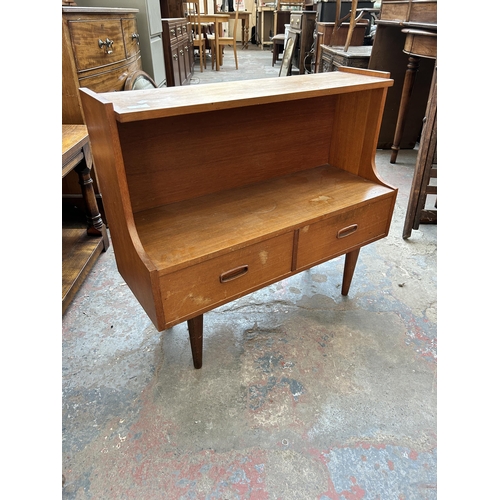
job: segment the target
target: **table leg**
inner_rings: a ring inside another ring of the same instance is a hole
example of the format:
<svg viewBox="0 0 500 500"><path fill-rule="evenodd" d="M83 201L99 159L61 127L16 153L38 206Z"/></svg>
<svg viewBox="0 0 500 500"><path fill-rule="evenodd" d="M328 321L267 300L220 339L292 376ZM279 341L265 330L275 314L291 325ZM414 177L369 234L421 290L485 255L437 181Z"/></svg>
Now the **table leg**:
<svg viewBox="0 0 500 500"><path fill-rule="evenodd" d="M247 25L246 24L246 20L243 16L243 18L241 18L242 24L242 48L244 49L248 49L248 44L249 40L248 35L249 29Z"/></svg>
<svg viewBox="0 0 500 500"><path fill-rule="evenodd" d="M349 252L345 255L345 261L343 279L341 293L343 296L347 296L349 291L353 276L360 250L360 248Z"/></svg>
<svg viewBox="0 0 500 500"><path fill-rule="evenodd" d="M88 235L102 236L103 238L104 252L109 246L109 242L106 229L104 226L94 193L93 186L93 181L90 174L90 170L92 166L92 162L89 142L83 146L85 161L82 161L75 169L78 175L84 203L88 227L87 232Z"/></svg>
<svg viewBox="0 0 500 500"><path fill-rule="evenodd" d="M203 314L188 320L188 327L193 361L194 367L199 370L202 366L203 338Z"/></svg>
<svg viewBox="0 0 500 500"><path fill-rule="evenodd" d="M410 99L419 65L420 58L415 56L410 56L405 76L401 97L393 144L391 147L392 151L390 162L393 165L396 161L403 133L409 106Z"/></svg>

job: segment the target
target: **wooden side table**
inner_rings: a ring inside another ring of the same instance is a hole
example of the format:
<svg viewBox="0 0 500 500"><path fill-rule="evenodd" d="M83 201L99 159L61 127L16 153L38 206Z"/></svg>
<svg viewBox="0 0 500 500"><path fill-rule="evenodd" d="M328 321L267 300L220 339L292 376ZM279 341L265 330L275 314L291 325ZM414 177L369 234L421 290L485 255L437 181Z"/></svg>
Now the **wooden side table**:
<svg viewBox="0 0 500 500"><path fill-rule="evenodd" d="M395 164L400 147L401 138L404 130L410 100L417 71L418 71L420 58L437 59L437 32L417 29L403 29L402 31L406 36L405 44L403 52L409 55L409 59L405 76L394 137L391 156L390 163Z"/></svg>
<svg viewBox="0 0 500 500"><path fill-rule="evenodd" d="M86 223L63 219L62 236L62 310L63 314L101 252L105 251L110 246L106 228L103 223L98 207L94 191L92 186L93 182L90 174L93 162L87 129L86 125L62 125L62 179L73 170L78 174L87 219Z"/></svg>

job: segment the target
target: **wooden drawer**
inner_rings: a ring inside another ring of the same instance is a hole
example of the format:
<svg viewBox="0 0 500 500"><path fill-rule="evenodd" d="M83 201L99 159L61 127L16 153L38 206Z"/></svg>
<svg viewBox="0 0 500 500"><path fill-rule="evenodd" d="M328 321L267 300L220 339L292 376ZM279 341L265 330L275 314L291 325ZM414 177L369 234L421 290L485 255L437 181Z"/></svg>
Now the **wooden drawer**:
<svg viewBox="0 0 500 500"><path fill-rule="evenodd" d="M297 270L303 269L339 255L387 235L392 213L393 196L391 196L362 206L344 213L301 228L299 232L297 256Z"/></svg>
<svg viewBox="0 0 500 500"><path fill-rule="evenodd" d="M291 273L291 269L293 246L293 232L289 232L271 239L231 252L190 267L160 277L160 287L165 317L166 327L175 324L184 319L195 316L254 290L283 278Z"/></svg>
<svg viewBox="0 0 500 500"><path fill-rule="evenodd" d="M292 13L290 16L290 27L294 29L300 30L302 26L301 25L302 17L301 13Z"/></svg>
<svg viewBox="0 0 500 500"><path fill-rule="evenodd" d="M91 75L87 77L83 77L78 80L81 87L85 87L97 92L123 91L125 81L129 74L137 70L141 70L141 60L139 56L135 61L111 70L109 71Z"/></svg>
<svg viewBox="0 0 500 500"><path fill-rule="evenodd" d="M84 22L72 21L68 23L75 59L76 66L78 71L83 71L116 63L126 59L126 55L122 32L121 19L115 19L113 20L98 20L94 21L86 20ZM109 47L103 44L109 43Z"/></svg>
<svg viewBox="0 0 500 500"><path fill-rule="evenodd" d="M126 58L128 59L132 58L137 55L140 51L140 40L135 19L122 19L123 34L125 47Z"/></svg>

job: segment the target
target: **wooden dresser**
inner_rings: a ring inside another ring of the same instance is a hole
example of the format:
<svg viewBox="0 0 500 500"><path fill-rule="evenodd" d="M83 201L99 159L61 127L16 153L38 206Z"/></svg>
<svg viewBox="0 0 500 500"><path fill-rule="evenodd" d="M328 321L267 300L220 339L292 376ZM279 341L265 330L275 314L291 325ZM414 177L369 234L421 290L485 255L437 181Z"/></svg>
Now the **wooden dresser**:
<svg viewBox="0 0 500 500"><path fill-rule="evenodd" d="M139 40L136 19L137 9L85 7L62 7L62 124L80 124L84 122L78 90L80 86L89 88L97 92L118 91L122 90L127 77L132 71L142 69Z"/></svg>
<svg viewBox="0 0 500 500"><path fill-rule="evenodd" d="M381 181L374 164L376 144L387 91L392 84L387 73L341 67L337 72L203 85L203 93L197 85L128 92L99 94L82 88L81 96L96 165L99 169L118 270L160 332L187 319L195 368L202 365L203 314L218 306L338 256L346 254L342 294L347 295L361 247L388 235L397 190ZM225 130L223 139L219 136L222 126ZM281 131L277 142L275 130Z"/></svg>
<svg viewBox="0 0 500 500"><path fill-rule="evenodd" d="M189 84L194 70L194 53L191 27L186 18L170 18L166 19L162 19L163 35L163 51L165 63L167 86L179 86Z"/></svg>

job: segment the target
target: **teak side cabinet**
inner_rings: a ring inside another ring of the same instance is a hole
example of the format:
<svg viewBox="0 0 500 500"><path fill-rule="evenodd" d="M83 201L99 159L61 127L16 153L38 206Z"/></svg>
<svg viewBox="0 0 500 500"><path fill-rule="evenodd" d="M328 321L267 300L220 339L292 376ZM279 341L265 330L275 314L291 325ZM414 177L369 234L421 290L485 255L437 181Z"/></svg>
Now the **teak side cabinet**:
<svg viewBox="0 0 500 500"><path fill-rule="evenodd" d="M203 313L216 307L333 258L346 253L342 295L348 293L360 247L388 235L397 190L381 181L373 163L387 90L393 84L387 73L342 67L338 72L204 85L99 94L84 88L80 92L94 157L99 172L106 212L118 269L159 332L187 320L195 368L202 365Z"/></svg>

